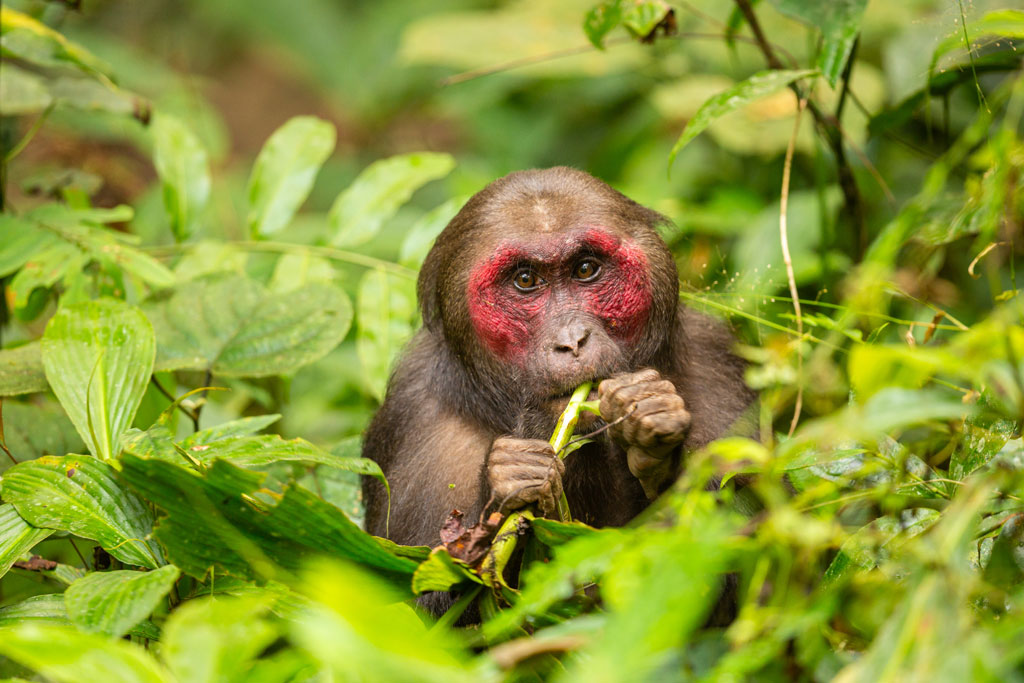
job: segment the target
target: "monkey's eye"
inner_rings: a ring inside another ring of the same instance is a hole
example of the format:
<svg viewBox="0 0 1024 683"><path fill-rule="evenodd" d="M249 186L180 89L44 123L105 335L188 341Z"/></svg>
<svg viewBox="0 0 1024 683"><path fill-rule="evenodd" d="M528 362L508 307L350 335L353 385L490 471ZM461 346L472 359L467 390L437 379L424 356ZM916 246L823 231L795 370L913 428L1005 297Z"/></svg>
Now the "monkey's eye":
<svg viewBox="0 0 1024 683"><path fill-rule="evenodd" d="M534 290L543 282L533 271L528 268L523 268L516 272L513 278L514 285L519 291L528 292Z"/></svg>
<svg viewBox="0 0 1024 683"><path fill-rule="evenodd" d="M597 278L601 269L601 265L598 261L591 259L584 259L577 263L573 272L573 278L579 281L588 282L592 281Z"/></svg>

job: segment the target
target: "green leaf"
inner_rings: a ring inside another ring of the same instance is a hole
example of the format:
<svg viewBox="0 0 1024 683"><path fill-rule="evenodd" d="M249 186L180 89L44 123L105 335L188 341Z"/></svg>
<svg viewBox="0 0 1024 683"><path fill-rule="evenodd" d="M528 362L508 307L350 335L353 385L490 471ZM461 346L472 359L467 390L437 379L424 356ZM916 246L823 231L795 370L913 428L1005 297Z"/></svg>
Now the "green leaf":
<svg viewBox="0 0 1024 683"><path fill-rule="evenodd" d="M1019 39L1024 38L1024 11L1012 9L1002 9L986 13L981 19L969 23L963 28L959 27L950 35L939 43L934 50L929 68L929 78L940 59L952 51L960 49L976 49L975 43L982 35L995 35L1009 39ZM968 38L965 44L964 30L965 28Z"/></svg>
<svg viewBox="0 0 1024 683"><path fill-rule="evenodd" d="M144 117L150 106L145 100L119 88L109 81L102 82L86 77L58 77L49 82L50 93L58 104L85 111L101 111L126 116L137 116Z"/></svg>
<svg viewBox="0 0 1024 683"><path fill-rule="evenodd" d="M71 626L64 603L64 595L60 593L33 596L14 604L0 608L0 629L27 623L37 623L63 625Z"/></svg>
<svg viewBox="0 0 1024 683"><path fill-rule="evenodd" d="M249 210L247 222L252 237L263 237L277 232L286 227L311 190L318 171L334 148L337 133L332 123L310 116L298 116L289 120L271 135L260 152L253 167L248 183Z"/></svg>
<svg viewBox="0 0 1024 683"><path fill-rule="evenodd" d="M0 577L7 573L13 563L19 560L24 553L28 552L37 544L52 534L52 530L37 528L31 525L20 516L12 504L0 504Z"/></svg>
<svg viewBox="0 0 1024 683"><path fill-rule="evenodd" d="M107 80L103 74L107 69L106 65L82 47L29 15L3 6L0 10L0 43L4 51L32 63L42 66L72 66L103 80Z"/></svg>
<svg viewBox="0 0 1024 683"><path fill-rule="evenodd" d="M460 584L469 583L483 584L483 580L464 562L452 558L444 547L437 547L431 553L427 560L419 565L412 577L412 588L414 593L419 594L431 591L447 591Z"/></svg>
<svg viewBox="0 0 1024 683"><path fill-rule="evenodd" d="M584 15L583 29L589 41L598 49L603 49L603 42L605 37L620 24L622 17L621 0L613 0L608 2L603 2L592 8Z"/></svg>
<svg viewBox="0 0 1024 683"><path fill-rule="evenodd" d="M186 448L193 446L210 444L223 439L253 435L281 419L281 414L269 414L267 415L244 417L195 432L187 436L182 440L181 445Z"/></svg>
<svg viewBox="0 0 1024 683"><path fill-rule="evenodd" d="M450 199L426 213L411 226L407 232L400 251L399 260L400 264L414 270L419 269L438 235L455 216L469 198L468 196L459 196Z"/></svg>
<svg viewBox="0 0 1024 683"><path fill-rule="evenodd" d="M271 294L258 282L234 275L225 277L196 280L146 303L144 307L160 339L157 370L193 369L210 371L218 376L258 377L290 373L324 356L344 338L352 318L351 304L342 291L326 283L311 283L287 293Z"/></svg>
<svg viewBox="0 0 1024 683"><path fill-rule="evenodd" d="M20 463L45 455L60 455L83 452L84 446L73 425L56 402L25 403L10 401L5 401L2 407L2 430L8 448ZM5 457L0 459L0 474L14 463Z"/></svg>
<svg viewBox="0 0 1024 683"><path fill-rule="evenodd" d="M41 112L52 104L53 99L42 79L38 76L22 69L4 60L0 65L0 115L7 116L16 116Z"/></svg>
<svg viewBox="0 0 1024 683"><path fill-rule="evenodd" d="M760 72L705 101L694 116L687 124L670 153L669 166L673 163L678 153L693 139L717 119L753 101L774 93L796 81L817 74L814 70L773 70Z"/></svg>
<svg viewBox="0 0 1024 683"><path fill-rule="evenodd" d="M207 152L196 135L177 118L163 114L155 117L150 127L154 142L153 158L155 167L162 183L164 205L169 216L172 230L177 241L182 241L200 232L202 217L210 196L211 182Z"/></svg>
<svg viewBox="0 0 1024 683"><path fill-rule="evenodd" d="M329 215L332 245L348 247L359 245L369 241L377 234L384 222L394 215L398 208L408 201L414 192L428 182L448 175L455 165L454 157L441 153L423 152L396 156L374 162L362 172L350 186L338 196L331 209Z"/></svg>
<svg viewBox="0 0 1024 683"><path fill-rule="evenodd" d="M496 672L486 667L486 661L475 672L470 666L469 654L463 641L451 629L431 629L410 605L400 602L402 595L374 574L349 564L320 562L310 567L301 583L305 592L319 604L310 608L303 617L292 622L291 640L324 663L339 680L421 681L475 681L497 679Z"/></svg>
<svg viewBox="0 0 1024 683"><path fill-rule="evenodd" d="M772 0L773 4L781 11L821 31L823 40L816 64L817 68L834 89L853 48L868 0L830 0L826 3L813 0Z"/></svg>
<svg viewBox="0 0 1024 683"><path fill-rule="evenodd" d="M36 254L58 242L57 237L30 221L4 213L0 215L0 277L7 276L21 268Z"/></svg>
<svg viewBox="0 0 1024 683"><path fill-rule="evenodd" d="M149 572L127 571L92 572L70 585L65 592L65 604L69 618L76 626L85 631L118 638L128 633L131 628L148 617L170 591L180 574L179 569L171 564Z"/></svg>
<svg viewBox="0 0 1024 683"><path fill-rule="evenodd" d="M35 254L14 277L9 285L13 295L13 305L16 312L25 309L30 303L30 298L35 290L49 288L70 274L80 273L89 260L87 255L75 245L58 240Z"/></svg>
<svg viewBox="0 0 1024 683"><path fill-rule="evenodd" d="M378 400L382 401L392 365L399 352L412 336L417 309L415 284L412 280L392 274L380 268L366 272L360 282L357 303L357 351L366 383L370 391Z"/></svg>
<svg viewBox="0 0 1024 683"><path fill-rule="evenodd" d="M269 287L272 292L284 293L294 291L307 284L317 282L332 283L337 275L331 261L312 255L308 250L298 253L282 255L278 260Z"/></svg>
<svg viewBox="0 0 1024 683"><path fill-rule="evenodd" d="M42 341L42 359L48 381L92 454L105 460L115 458L120 436L130 425L139 406L153 370L156 343L153 329L141 310L111 298L61 307L47 325Z"/></svg>
<svg viewBox="0 0 1024 683"><path fill-rule="evenodd" d="M152 528L153 515L143 502L119 484L115 470L108 464L86 456L46 456L13 466L3 474L2 495L4 500L14 505L19 515L34 526L62 530L96 541L113 556L126 563L155 569L163 564L161 553L155 543L146 540Z"/></svg>
<svg viewBox="0 0 1024 683"><path fill-rule="evenodd" d="M8 396L45 391L49 388L43 367L41 356L41 344L37 342L33 342L11 349L0 350L0 396Z"/></svg>
<svg viewBox="0 0 1024 683"><path fill-rule="evenodd" d="M161 640L161 654L168 666L180 681L194 683L217 683L235 681L241 683L248 680L247 672L257 658L279 635L279 629L267 617L274 596L257 594L240 597L204 597L190 601L175 611L167 621Z"/></svg>
<svg viewBox="0 0 1024 683"><path fill-rule="evenodd" d="M166 547L169 559L189 575L200 578L215 566L217 577L225 573L244 578L261 578L274 573L277 567L294 570L307 558L317 555L329 555L365 564L406 585L418 563L399 555L388 543L367 534L350 521L340 510L300 487L288 487L275 505L253 505L252 496L262 486L265 475L239 468L223 460L216 460L203 474L159 459L145 459L126 453L122 458L125 479L166 513L154 534Z"/></svg>
<svg viewBox="0 0 1024 683"><path fill-rule="evenodd" d="M649 37L672 10L669 5L662 0L634 0L622 6L622 24L636 37L642 39Z"/></svg>
<svg viewBox="0 0 1024 683"><path fill-rule="evenodd" d="M0 630L0 653L48 678L61 683L81 683L85 681L102 681L106 683L174 683L173 678L140 646L120 640L111 640L103 636L79 632L72 627L50 624L26 623Z"/></svg>

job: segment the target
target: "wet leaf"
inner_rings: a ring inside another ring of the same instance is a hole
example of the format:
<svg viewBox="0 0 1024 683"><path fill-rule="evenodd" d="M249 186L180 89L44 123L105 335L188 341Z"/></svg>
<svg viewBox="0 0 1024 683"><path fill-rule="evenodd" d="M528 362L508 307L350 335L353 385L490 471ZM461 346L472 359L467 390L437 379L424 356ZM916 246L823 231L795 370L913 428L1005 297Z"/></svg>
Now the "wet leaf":
<svg viewBox="0 0 1024 683"><path fill-rule="evenodd" d="M19 515L34 526L65 531L97 541L110 554L126 563L155 569L163 564L161 552L155 543L146 540L152 528L153 515L142 501L119 483L114 469L103 462L87 456L45 456L38 459L17 465L5 471L2 481L2 495L4 500L14 505Z"/></svg>
<svg viewBox="0 0 1024 683"><path fill-rule="evenodd" d="M70 585L65 592L64 601L70 620L83 631L102 634L114 638L119 638L150 615L169 592L180 574L179 569L171 564L149 572L127 571L92 572Z"/></svg>
<svg viewBox="0 0 1024 683"><path fill-rule="evenodd" d="M48 381L92 454L105 460L115 458L121 434L129 427L139 406L152 372L155 355L155 339L152 326L140 310L120 301L104 299L60 308L48 324L42 340L42 359Z"/></svg>
<svg viewBox="0 0 1024 683"><path fill-rule="evenodd" d="M346 334L352 318L351 304L340 289L323 283L311 283L293 291L275 294L269 292L258 282L237 276L197 279L143 305L160 339L156 368L160 370L194 369L211 371L215 376L260 377L291 372L322 357L337 345Z"/></svg>

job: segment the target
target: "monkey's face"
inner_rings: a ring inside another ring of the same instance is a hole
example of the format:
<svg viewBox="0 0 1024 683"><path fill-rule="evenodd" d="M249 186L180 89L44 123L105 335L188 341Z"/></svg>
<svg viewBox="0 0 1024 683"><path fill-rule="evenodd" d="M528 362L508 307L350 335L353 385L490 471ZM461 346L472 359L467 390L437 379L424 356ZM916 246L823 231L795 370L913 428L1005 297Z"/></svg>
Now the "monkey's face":
<svg viewBox="0 0 1024 683"><path fill-rule="evenodd" d="M489 354L501 363L513 365L541 399L563 400L576 386L585 381L599 379L626 369L631 349L643 333L651 313L652 297L648 263L644 250L610 228L587 226L563 231L509 236L471 267L467 285L468 314L475 334Z"/></svg>

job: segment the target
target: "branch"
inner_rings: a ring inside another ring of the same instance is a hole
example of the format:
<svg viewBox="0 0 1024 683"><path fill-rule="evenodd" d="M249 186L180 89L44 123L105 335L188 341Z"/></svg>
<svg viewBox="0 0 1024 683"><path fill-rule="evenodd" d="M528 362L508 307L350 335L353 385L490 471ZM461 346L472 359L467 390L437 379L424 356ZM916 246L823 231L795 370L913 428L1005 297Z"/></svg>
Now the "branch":
<svg viewBox="0 0 1024 683"><path fill-rule="evenodd" d="M853 223L858 239L858 253L862 255L867 245L864 211L858 186L845 154L842 135L838 119L824 112L812 101L808 100L807 108L811 113L819 130L827 141L836 159L838 179L844 199L843 215L848 215ZM750 0L734 0L744 16L768 64L771 69L785 69L784 65L776 55L771 45L766 38L751 5ZM790 87L800 100L808 99L797 83L791 83Z"/></svg>

